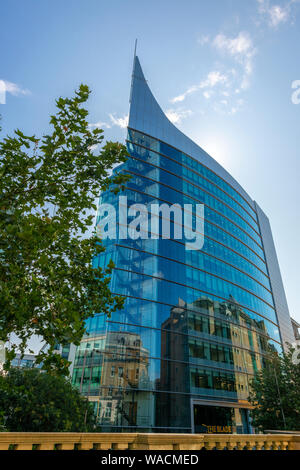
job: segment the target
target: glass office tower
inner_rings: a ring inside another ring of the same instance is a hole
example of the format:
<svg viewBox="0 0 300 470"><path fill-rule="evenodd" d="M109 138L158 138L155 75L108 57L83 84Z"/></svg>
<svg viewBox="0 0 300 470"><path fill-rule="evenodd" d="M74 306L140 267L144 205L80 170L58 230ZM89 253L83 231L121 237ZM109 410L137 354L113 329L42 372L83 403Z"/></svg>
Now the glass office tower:
<svg viewBox="0 0 300 470"><path fill-rule="evenodd" d="M137 57L135 56L131 89L127 144L129 159L115 171L124 171L132 176L121 196L126 196L128 206L137 203L149 207L153 204L204 204L204 246L198 250L187 250L184 240L174 237L177 220L170 211L171 238L167 239L145 232L135 239L120 236L123 222L119 220L116 239L105 239L106 251L94 260L95 265L105 266L111 258L115 264L111 282L111 292L125 296L124 308L107 319L101 312L87 322L87 334L77 349L72 382L94 403L98 421L104 431L179 432L251 432L248 398L249 384L254 373L264 366L269 351L281 351L287 342L293 342L293 332L268 219L260 208L234 179L210 156L175 127L164 114L149 89ZM99 204L110 203L119 211L118 197L108 190L101 195ZM164 223L159 212L157 227Z"/></svg>

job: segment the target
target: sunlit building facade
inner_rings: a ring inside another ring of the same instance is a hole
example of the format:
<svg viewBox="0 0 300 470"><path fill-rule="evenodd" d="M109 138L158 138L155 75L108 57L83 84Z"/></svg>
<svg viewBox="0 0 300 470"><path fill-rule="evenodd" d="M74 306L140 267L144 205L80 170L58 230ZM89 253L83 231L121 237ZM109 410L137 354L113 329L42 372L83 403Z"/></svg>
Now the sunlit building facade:
<svg viewBox="0 0 300 470"><path fill-rule="evenodd" d="M138 58L135 56L130 97L130 109L127 142L129 158L117 171L129 173L131 178L121 196L126 196L128 205L142 204L149 208L152 204L204 204L204 246L198 250L187 250L183 239L152 237L147 232L135 239L120 237L120 220L116 239L105 239L106 251L94 260L95 266L105 266L111 258L115 264L111 280L111 291L125 297L124 308L107 319L100 313L87 322L87 335L77 350L74 365L73 382L94 404L98 422L105 431L177 432L252 432L248 399L250 383L255 372L263 367L270 351L280 352L294 337L268 218L231 175L203 150L181 132L168 120L153 96L143 74ZM108 190L101 195L99 204L110 203L118 210L118 197ZM170 225L174 234L176 221L170 212ZM163 223L159 215L159 226Z"/></svg>

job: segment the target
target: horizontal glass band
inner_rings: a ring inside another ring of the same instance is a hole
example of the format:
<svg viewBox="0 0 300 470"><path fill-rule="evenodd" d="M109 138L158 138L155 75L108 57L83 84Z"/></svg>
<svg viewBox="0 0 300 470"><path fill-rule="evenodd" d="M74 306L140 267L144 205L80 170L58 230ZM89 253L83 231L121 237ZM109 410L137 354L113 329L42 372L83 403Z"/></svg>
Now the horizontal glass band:
<svg viewBox="0 0 300 470"><path fill-rule="evenodd" d="M73 384L76 386L82 386L86 385L86 389L92 390L95 385L99 390L99 386L104 387L115 387L121 385L119 388L129 392L134 388L136 392L139 390L147 390L156 391L159 386L160 391L171 392L173 386L175 391L183 393L193 393L195 388L209 388L226 392L235 392L238 397L245 396L249 391L249 379L254 375L239 371L230 371L206 365L196 366L191 364L161 359L144 358L140 359L138 357L130 361L117 355L112 359L108 354L103 354L103 360L101 365L87 366L74 366L73 377ZM196 375L202 375L210 377L210 382L206 386L195 378ZM132 371L136 372L133 378Z"/></svg>
<svg viewBox="0 0 300 470"><path fill-rule="evenodd" d="M207 167L192 157L185 154L179 150L163 142L153 138L149 135L143 134L133 129L128 129L129 140L131 140L135 143L141 145L175 159L177 161L187 164L189 168L195 170L207 178L212 182L217 184L221 188L235 199L248 210L252 213L253 217L257 220L257 216L255 211L245 198L229 184L223 179Z"/></svg>
<svg viewBox="0 0 300 470"><path fill-rule="evenodd" d="M138 296L151 299L158 299L164 302L169 302L174 303L179 297L189 303L196 301L199 297L199 293L215 296L226 301L230 301L232 299L242 307L249 309L275 322L276 322L276 314L274 308L253 294L250 294L243 289L204 273L200 273L199 278L197 281L197 286L189 286L185 284L174 281L164 279L158 276L152 276L118 267L115 267L112 279L112 290L121 295L129 295Z"/></svg>
<svg viewBox="0 0 300 470"><path fill-rule="evenodd" d="M165 239L159 238L159 233L155 234L155 238L150 238L154 232L148 233L149 239L144 236L135 240L129 238L120 240L121 243L139 248L139 249L156 253L169 254L169 257L182 262L196 265L200 259L202 252L240 270L256 280L263 285L269 290L271 290L269 279L266 273L244 256L222 243L215 240L207 235L205 228L204 230L204 245L201 251L195 250L185 250L185 242L180 240L172 239ZM112 239L103 239L103 245L108 246L116 241ZM99 216L96 218L96 225L100 220ZM171 221L171 228L175 222ZM164 219L161 215L159 219ZM144 231L141 228L141 233Z"/></svg>
<svg viewBox="0 0 300 470"><path fill-rule="evenodd" d="M186 262L182 262L171 256L164 256L160 249L159 253L139 249L133 242L131 245L127 246L121 240L121 243L115 246L114 251L126 250L135 250L141 263L145 260L145 268L147 273L151 275L151 270L155 267L156 261L150 259L153 257L158 257L163 259L167 262L169 262L169 266L160 263L160 269L163 270L164 265L168 271L169 270L175 269L182 272L182 281L185 277L189 277L189 270L194 269L206 272L238 285L252 292L273 305L273 300L271 291L252 277L236 268L206 254L202 251L190 250L192 251L185 250L186 253L195 253L195 256L191 255L186 257L190 261L194 260L193 264ZM132 252L130 256L132 262L135 262ZM123 255L126 259L126 251L125 251ZM114 262L118 263L117 256Z"/></svg>
<svg viewBox="0 0 300 470"><path fill-rule="evenodd" d="M175 310L188 317L189 335L209 334L241 346L246 339L246 344L250 337L255 336L261 338L258 348L263 352L268 350L267 344L277 342L275 349L281 348L281 341L277 325L259 315L245 309L242 309L233 303L227 302L221 302L211 299L203 298L192 304L187 305L182 302L173 305L168 303L141 298L126 296L123 308L112 313L111 322L121 325L125 328L127 324L145 330L152 329L160 331L165 328L164 324L168 324L168 328L173 330L172 324L168 323L170 316ZM105 315L98 314L86 321L86 329L89 335L93 336L105 333L107 327ZM185 330L180 334L188 334Z"/></svg>
<svg viewBox="0 0 300 470"><path fill-rule="evenodd" d="M205 239L204 247L200 250L185 250L185 244L181 240L141 239L133 240L129 239L117 241L122 246L127 246L142 251L155 254L159 253L159 255L193 267L197 267L203 265L203 258L208 259L215 260L220 263L220 266L224 265L226 269L233 268L233 272L238 271L245 275L264 287L271 292L271 288L269 278L253 264L247 260L231 250L210 239ZM117 240L110 240L111 244L107 239L105 245L107 248Z"/></svg>
<svg viewBox="0 0 300 470"><path fill-rule="evenodd" d="M211 207L215 207L216 203L211 199L213 198L220 203L227 208L228 217L243 227L246 231L249 226L254 230L253 235L260 237L258 224L241 205L232 199L220 189L201 176L194 173L181 165L170 160L163 156L148 150L139 148L141 147L128 143L131 158L127 160L124 166L124 170L129 170L136 167L142 173L147 173L151 174L151 169L157 169L161 171L159 180L162 182L169 180L172 186L171 176L180 180L176 186L180 188L183 182L188 186L186 192L191 193L198 197L197 188L200 188L202 192L206 193L209 198Z"/></svg>
<svg viewBox="0 0 300 470"><path fill-rule="evenodd" d="M101 256L111 259L117 267L124 267L152 276L153 273L159 273L162 278L175 282L193 287L199 284L202 274L212 276L225 282L227 282L256 296L270 305L274 307L272 293L252 279L238 271L228 267L224 268L224 263L213 260L203 254L199 266L195 267L181 263L175 260L156 254L145 252L130 247L114 245L112 250L106 250L106 253L100 254L99 263L103 265L101 261Z"/></svg>
<svg viewBox="0 0 300 470"><path fill-rule="evenodd" d="M141 354L139 350L130 346L124 348L124 353L120 352L121 347L116 344L107 344L105 349L101 350L92 349L89 351L79 349L77 351L74 363L74 367L84 367L88 368L100 366L105 362L127 363L134 362L141 364L148 364L149 360L160 360L168 363L168 367L173 367L179 364L187 367L190 366L204 367L210 369L236 373L236 372L253 375L259 370L266 365L266 358L261 355L247 352L241 349L216 344L206 341L188 339L188 341L182 341L178 342L169 355L172 356L175 350L177 351L177 357L168 357L165 350L163 355L156 357L149 353L146 355ZM190 355L180 360L180 351ZM122 334L126 337L127 333L123 331ZM165 346L162 340L162 347ZM107 332L108 338L110 333Z"/></svg>
<svg viewBox="0 0 300 470"><path fill-rule="evenodd" d="M262 257L264 256L261 244L261 237L245 222L241 221L233 221L234 217L230 218L228 216L229 209L225 207L222 208L220 203L216 200L213 201L210 197L204 194L201 199L195 197L189 188L185 188L183 183L181 191L176 185L168 184L159 179L160 177L157 173L154 178L134 172L130 169L124 168L124 172L130 174L131 178L127 184L127 189L140 189L152 196L156 196L158 192L160 198L164 198L170 201L170 204L183 204L187 203L192 204L199 203L205 205L206 220L214 222L237 236L241 239ZM157 185L157 189L152 187Z"/></svg>
<svg viewBox="0 0 300 470"><path fill-rule="evenodd" d="M217 242L236 252L246 258L260 269L267 275L266 265L263 258L248 245L241 240L234 234L223 228L219 225L205 218L204 223L205 225L205 239L207 238L212 239ZM160 204L165 203L171 205L172 203L168 200L157 196L153 196L137 189L129 188L121 192L122 196L126 196L128 200L128 206L137 203L145 204L147 206L153 204ZM110 192L106 192L101 195L100 204L104 203L108 203L114 206L117 212L118 210L118 200L114 194ZM205 217L208 209L205 206ZM196 217L193 214L193 225ZM258 247L255 243L255 248L258 249ZM172 219L169 223L173 224ZM223 222L218 220L215 222ZM99 220L97 219L97 224Z"/></svg>
<svg viewBox="0 0 300 470"><path fill-rule="evenodd" d="M91 331L81 343L77 350L75 364L88 365L94 364L102 358L103 354L118 355L124 355L130 360L137 357L145 359L149 357L157 359L161 358L171 361L176 361L189 363L192 358L204 359L222 363L214 365L223 369L226 364L232 368L236 367L238 371L254 373L257 371L255 363L262 364L271 352L281 351L280 345L274 346L274 342L266 339L257 332L246 338L247 330L240 328L231 329L223 323L216 321L211 324L208 318L198 316L197 320L192 315L188 314L182 318L175 316L171 317L167 326L175 329L152 329L141 326L118 323L108 320L105 331L95 333ZM162 354L163 345L173 343L180 347L171 350L167 350ZM201 325L203 332L191 330ZM204 330L211 330L214 334L204 333ZM177 330L173 322L177 321ZM240 343L235 337L240 336ZM218 348L216 352L210 348ZM221 336L222 333L228 337Z"/></svg>
<svg viewBox="0 0 300 470"><path fill-rule="evenodd" d="M181 337L190 338L193 342L199 339L208 341L212 343L239 349L267 357L271 351L281 353L282 349L281 344L266 335L268 325L264 325L265 330L252 328L244 324L238 325L223 318L189 310L180 309L177 307L172 307L169 317L165 316L166 320L160 322L161 328L139 324L125 323L128 318L127 313L122 313L116 317L123 322L115 320L116 318L108 319L103 315L97 315L89 319L86 323L86 333L79 348L82 352L82 354L93 349L101 350L105 348L107 332L129 332L139 336L141 344L151 352L151 356L156 357L160 357L161 351L161 336L171 337L176 341L182 341ZM179 311L185 322L184 328L177 329L178 322L171 322L171 314ZM138 317L136 321L141 320Z"/></svg>
<svg viewBox="0 0 300 470"><path fill-rule="evenodd" d="M246 203L243 205L226 192L222 188L202 174L191 168L187 165L161 153L154 150L150 150L146 147L129 140L127 140L127 147L131 156L142 158L148 161L155 162L159 161L161 167L172 170L177 174L181 174L188 177L191 180L197 183L201 182L201 186L205 187L210 193L215 195L226 202L230 206L234 206L238 210L242 209L244 215L247 220L254 222L254 227L258 228L258 224L256 212Z"/></svg>

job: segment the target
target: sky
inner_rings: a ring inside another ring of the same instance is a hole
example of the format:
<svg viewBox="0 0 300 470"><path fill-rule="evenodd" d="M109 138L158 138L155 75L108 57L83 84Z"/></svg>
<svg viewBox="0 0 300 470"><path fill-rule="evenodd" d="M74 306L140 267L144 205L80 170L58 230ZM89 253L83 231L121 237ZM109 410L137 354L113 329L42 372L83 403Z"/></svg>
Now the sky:
<svg viewBox="0 0 300 470"><path fill-rule="evenodd" d="M270 220L291 316L300 321L299 273L300 259L299 175L300 123L300 70L300 0L154 0L150 1L140 0L42 0L0 0L0 85L6 84L5 104L0 104L2 137L18 128L29 134L41 135L49 130L49 115L55 112L55 99L61 96L71 96L80 83L88 84L92 91L88 104L90 124L104 128L106 139L125 141L128 114L130 86L135 39L138 39L137 52L146 78L154 95L165 112L175 125L209 153L227 169L262 208Z"/></svg>

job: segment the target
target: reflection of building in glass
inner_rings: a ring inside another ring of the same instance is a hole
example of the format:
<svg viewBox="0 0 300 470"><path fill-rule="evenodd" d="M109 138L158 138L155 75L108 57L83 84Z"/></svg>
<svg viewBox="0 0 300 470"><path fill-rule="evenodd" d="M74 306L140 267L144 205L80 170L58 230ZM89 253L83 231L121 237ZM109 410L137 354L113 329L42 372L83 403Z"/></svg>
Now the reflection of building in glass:
<svg viewBox="0 0 300 470"><path fill-rule="evenodd" d="M115 265L111 280L111 292L125 296L124 308L106 319L100 313L87 322L88 336L78 348L73 377L74 383L94 402L98 419L104 430L113 431L134 429L157 432L193 432L203 425L222 433L228 425L233 432L250 431L247 400L250 380L254 372L263 366L266 356L271 349L280 352L287 341L294 342L294 337L268 219L257 204L230 175L210 156L181 132L167 119L152 94L144 77L138 58L135 56L131 92L131 100L127 141L129 159L114 170L130 173L131 178L121 195L127 197L128 207L134 203L141 203L150 211L151 204L184 205L204 204L204 245L201 250L186 250L185 239L176 239L173 230L182 228L183 222L175 218L173 213L155 216L156 227L143 228L138 239L127 238L120 235L120 227L124 231L124 222L119 219L117 240L104 239L106 251L94 259L95 266L106 266L111 259ZM101 194L100 203L111 203L118 210L119 199L110 190ZM152 236L162 232L162 224L168 220L170 225L171 239ZM195 209L190 224L196 228ZM128 346L121 346L121 336Z"/></svg>
<svg viewBox="0 0 300 470"><path fill-rule="evenodd" d="M87 395L95 404L95 411L100 423L106 425L127 426L138 426L137 417L138 406L143 406L143 401L148 398L139 390L144 387L149 388L148 368L149 364L149 351L142 346L139 334L119 331L109 333L84 339L77 351L74 365L73 382L83 394Z"/></svg>
<svg viewBox="0 0 300 470"><path fill-rule="evenodd" d="M181 420L181 414L189 413L190 399L198 401L200 396L204 398L208 396L217 400L221 403L228 401L238 404L235 408L218 407L218 417L213 417L213 407L209 408L195 404L195 420L202 416L203 420L208 419L207 426L217 426L221 424L215 420L226 419L222 425L236 429L242 426L247 427L247 401L249 389L249 382L254 373L262 368L265 364L265 359L268 353L274 350L274 346L270 341L263 322L252 320L232 298L227 302L215 302L207 298L197 300L191 304L187 304L180 298L177 306L171 308L170 317L162 324L161 345L161 375L159 383L162 389L176 390L181 383L186 385L186 391L191 395L183 395L174 400L158 400L157 405L158 419L172 422ZM201 432L206 432L202 422L200 428Z"/></svg>
<svg viewBox="0 0 300 470"><path fill-rule="evenodd" d="M38 366L36 363L36 356L33 354L25 354L23 355L19 353L18 352L13 360L12 359L11 365L12 367L23 368L39 368L41 367L40 363Z"/></svg>

